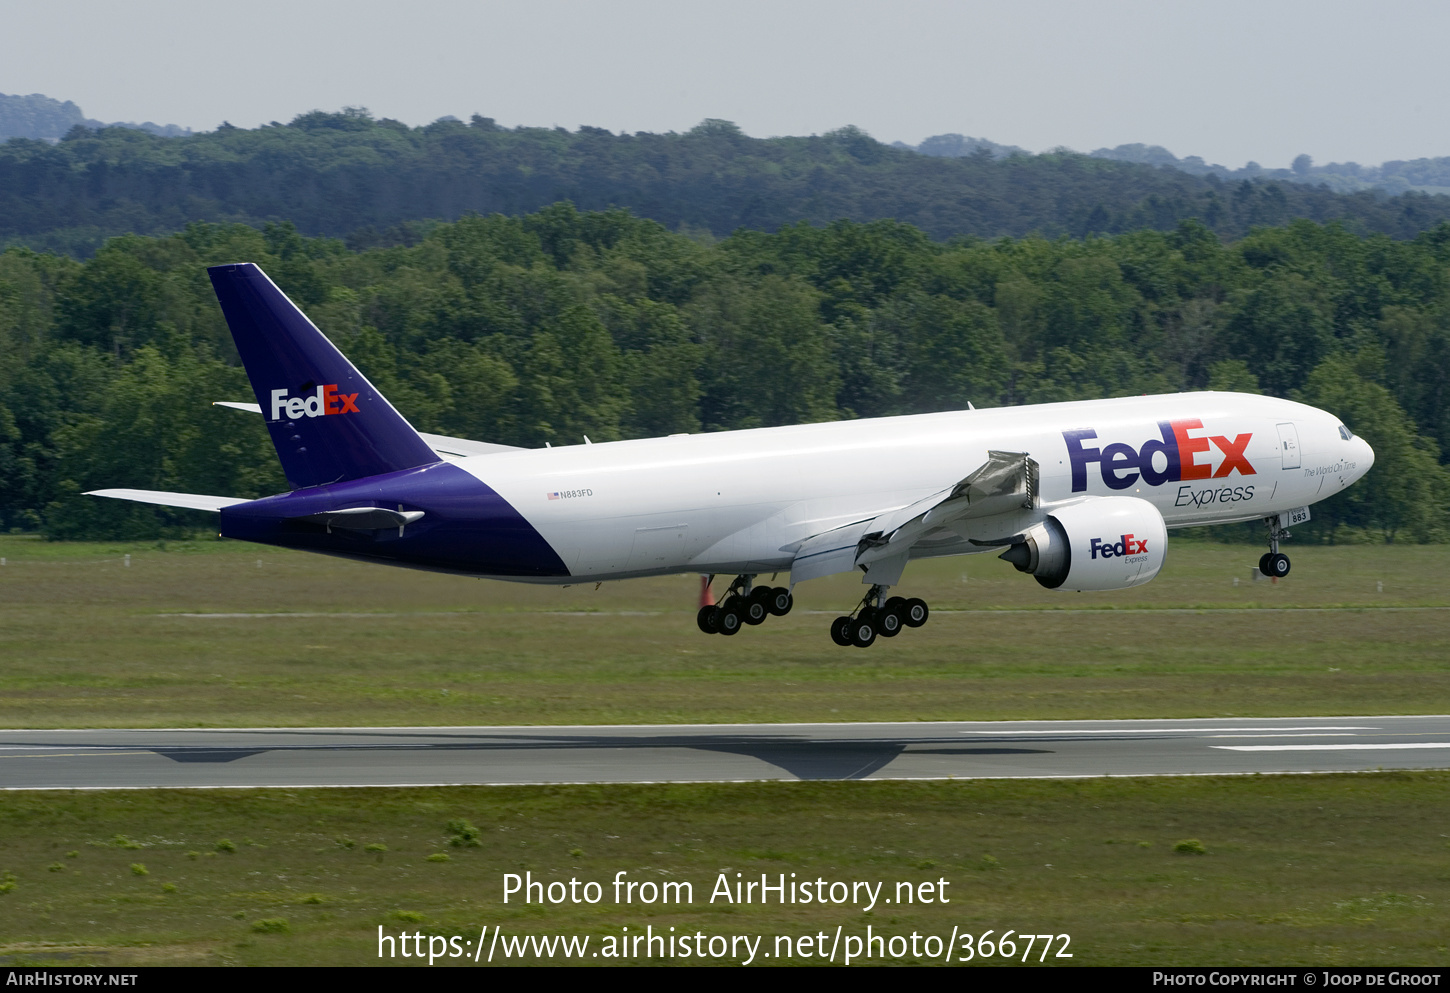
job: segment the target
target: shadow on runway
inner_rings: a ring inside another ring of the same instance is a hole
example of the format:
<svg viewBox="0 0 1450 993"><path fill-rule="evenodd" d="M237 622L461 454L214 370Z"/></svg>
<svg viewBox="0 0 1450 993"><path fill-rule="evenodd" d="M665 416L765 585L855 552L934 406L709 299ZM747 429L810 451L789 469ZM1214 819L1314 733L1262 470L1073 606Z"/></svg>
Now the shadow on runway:
<svg viewBox="0 0 1450 993"><path fill-rule="evenodd" d="M259 747L255 744L233 747L209 745L147 744L133 740L124 744L98 746L86 742L36 744L45 747L77 747L102 752L114 749L148 750L179 763L228 763L267 752L478 752L482 757L492 752L532 752L553 750L692 749L752 757L781 769L802 780L860 780L880 770L910 748L912 754L977 755L1051 754L1053 749L966 745L958 737L895 739L825 739L786 735L710 734L675 735L531 734L456 734L433 732L341 732L352 738L378 737L387 741L319 742L295 742L296 738L339 734L332 731L285 730L244 732L248 739L287 737L295 741ZM433 739L425 742L405 740L423 737Z"/></svg>

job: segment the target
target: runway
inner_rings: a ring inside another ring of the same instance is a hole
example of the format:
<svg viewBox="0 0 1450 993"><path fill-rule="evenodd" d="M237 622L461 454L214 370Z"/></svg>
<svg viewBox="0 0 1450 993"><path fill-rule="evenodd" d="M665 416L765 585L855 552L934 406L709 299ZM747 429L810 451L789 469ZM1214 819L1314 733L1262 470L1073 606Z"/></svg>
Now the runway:
<svg viewBox="0 0 1450 993"><path fill-rule="evenodd" d="M1447 715L1326 718L655 726L149 730L0 730L0 789L61 789L307 787L902 779L1039 778L1319 772L1450 768L1450 719Z"/></svg>

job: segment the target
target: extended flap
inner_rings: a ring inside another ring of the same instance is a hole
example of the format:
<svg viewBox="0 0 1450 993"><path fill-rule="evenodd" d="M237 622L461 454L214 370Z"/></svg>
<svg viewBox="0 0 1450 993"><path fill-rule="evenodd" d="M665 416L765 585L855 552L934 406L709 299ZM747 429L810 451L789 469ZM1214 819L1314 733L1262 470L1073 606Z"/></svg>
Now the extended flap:
<svg viewBox="0 0 1450 993"><path fill-rule="evenodd" d="M862 565L901 554L928 533L964 519L989 517L1035 506L1038 492L1038 464L1025 453L989 451L987 461L951 488L874 522L863 532L855 564Z"/></svg>

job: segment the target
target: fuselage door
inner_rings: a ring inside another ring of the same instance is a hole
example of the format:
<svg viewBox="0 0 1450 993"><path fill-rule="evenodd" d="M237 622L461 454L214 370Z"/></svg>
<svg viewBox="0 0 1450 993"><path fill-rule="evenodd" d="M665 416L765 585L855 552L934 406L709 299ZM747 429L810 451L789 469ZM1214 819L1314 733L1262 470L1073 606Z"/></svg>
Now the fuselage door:
<svg viewBox="0 0 1450 993"><path fill-rule="evenodd" d="M1281 447L1282 469L1298 469L1301 465L1299 442L1295 425L1291 422L1277 424Z"/></svg>
<svg viewBox="0 0 1450 993"><path fill-rule="evenodd" d="M687 561L689 554L687 546L689 528L686 522L659 526L640 527L636 529L627 569L632 570L659 569L674 565L680 565Z"/></svg>

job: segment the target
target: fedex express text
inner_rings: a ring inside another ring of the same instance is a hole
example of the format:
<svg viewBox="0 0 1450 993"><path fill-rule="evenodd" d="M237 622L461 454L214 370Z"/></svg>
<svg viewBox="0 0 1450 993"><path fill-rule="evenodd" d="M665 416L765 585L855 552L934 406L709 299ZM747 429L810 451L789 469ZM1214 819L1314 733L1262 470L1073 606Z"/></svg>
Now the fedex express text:
<svg viewBox="0 0 1450 993"><path fill-rule="evenodd" d="M1138 449L1127 443L1112 443L1101 448L1089 447L1085 442L1098 437L1095 429L1062 431L1071 467L1071 492L1086 492L1088 465L1097 462L1103 483L1111 490L1127 489L1139 481L1155 487L1165 483L1225 478L1234 473L1249 477L1258 473L1245 454L1253 432L1238 433L1233 437L1196 435L1204 430L1200 418L1158 422L1160 438L1147 440ZM1216 466L1212 464L1214 449L1221 457ZM1235 499L1250 499L1253 491L1249 487L1247 495Z"/></svg>
<svg viewBox="0 0 1450 993"><path fill-rule="evenodd" d="M296 421L304 417L311 418L360 412L356 404L358 393L340 393L336 384L319 385L315 392L304 396L291 397L286 389L271 390L271 421L280 421L284 412L288 420Z"/></svg>

